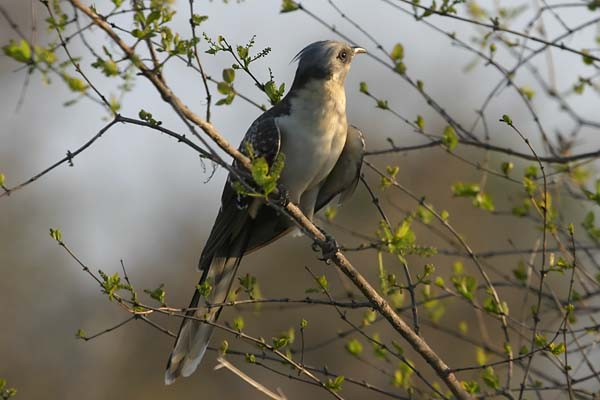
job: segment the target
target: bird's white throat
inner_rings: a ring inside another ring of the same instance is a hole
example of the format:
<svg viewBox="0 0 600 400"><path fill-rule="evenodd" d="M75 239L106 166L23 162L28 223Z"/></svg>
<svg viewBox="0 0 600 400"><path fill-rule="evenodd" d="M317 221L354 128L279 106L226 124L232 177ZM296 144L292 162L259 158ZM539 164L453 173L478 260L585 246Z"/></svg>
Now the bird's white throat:
<svg viewBox="0 0 600 400"><path fill-rule="evenodd" d="M346 102L345 89L343 83L334 78L326 80L316 79L309 82L297 91L296 95L290 99L293 111L307 112L311 113L331 114L329 113L341 114L345 117L346 111Z"/></svg>

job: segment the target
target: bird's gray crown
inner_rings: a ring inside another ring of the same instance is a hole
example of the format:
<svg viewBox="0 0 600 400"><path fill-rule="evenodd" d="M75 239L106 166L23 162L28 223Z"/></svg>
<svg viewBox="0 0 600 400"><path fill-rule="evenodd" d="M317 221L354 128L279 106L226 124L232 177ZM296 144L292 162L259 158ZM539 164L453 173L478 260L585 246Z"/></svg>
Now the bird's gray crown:
<svg viewBox="0 0 600 400"><path fill-rule="evenodd" d="M305 85L309 81L315 79L327 80L335 76L338 76L342 84L345 77L352 59L355 54L365 51L360 48L352 47L346 43L330 40L325 40L312 43L304 48L296 55L292 61L298 61L298 66L292 88L299 88Z"/></svg>

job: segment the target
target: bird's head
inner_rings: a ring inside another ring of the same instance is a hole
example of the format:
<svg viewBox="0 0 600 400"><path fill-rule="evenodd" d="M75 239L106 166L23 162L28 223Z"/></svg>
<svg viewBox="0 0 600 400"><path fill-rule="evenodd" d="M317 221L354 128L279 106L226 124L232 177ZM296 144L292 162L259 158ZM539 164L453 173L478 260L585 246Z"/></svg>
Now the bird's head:
<svg viewBox="0 0 600 400"><path fill-rule="evenodd" d="M299 52L293 60L298 62L298 66L293 86L299 88L309 82L316 79L321 80L330 80L343 85L353 59L356 54L366 53L365 49L345 43L330 40L315 42L307 46Z"/></svg>

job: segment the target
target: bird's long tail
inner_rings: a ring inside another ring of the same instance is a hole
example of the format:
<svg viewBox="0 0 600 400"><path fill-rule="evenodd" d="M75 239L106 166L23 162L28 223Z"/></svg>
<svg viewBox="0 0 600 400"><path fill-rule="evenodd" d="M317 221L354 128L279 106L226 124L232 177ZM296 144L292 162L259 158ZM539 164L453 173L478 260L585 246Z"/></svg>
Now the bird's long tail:
<svg viewBox="0 0 600 400"><path fill-rule="evenodd" d="M236 255L228 257L215 256L210 260L210 264L201 267L204 271L199 283L199 288L195 292L189 307L191 310L185 315L196 319L185 318L182 322L174 348L171 353L165 373L165 384L170 385L180 376L188 377L195 371L203 357L215 327L197 319L215 322L221 311L221 307L205 307L206 303L217 304L225 302L234 280L244 250L243 246L247 240L238 241L238 245L230 248L228 252ZM210 287L210 294L206 294L206 289Z"/></svg>

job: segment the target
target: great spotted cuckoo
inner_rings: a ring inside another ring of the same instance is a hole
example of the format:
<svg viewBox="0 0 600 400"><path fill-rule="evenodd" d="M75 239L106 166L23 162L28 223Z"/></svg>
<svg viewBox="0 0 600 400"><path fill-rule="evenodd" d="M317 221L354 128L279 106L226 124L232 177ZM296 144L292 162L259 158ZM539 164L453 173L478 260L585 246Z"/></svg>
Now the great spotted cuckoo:
<svg viewBox="0 0 600 400"><path fill-rule="evenodd" d="M299 52L293 61L298 61L297 71L290 90L282 100L255 120L246 133L239 150L246 154L251 148L255 157L264 157L271 165L280 152L284 154L285 162L278 183L290 201L298 205L308 218L335 198L343 201L352 194L358 183L364 150L363 134L356 128L347 124L344 83L354 56L367 51L362 48L335 41L319 41L309 45ZM293 230L294 225L290 219L265 203L264 199L242 195L231 186L235 179L230 175L221 196L221 206L200 258L199 269L202 273L200 283L206 289L203 294L195 290L187 317L182 323L165 371L165 383L170 384L180 376L189 376L195 371L207 348L214 327L202 321L216 321L221 311L219 307L205 307L206 303L217 304L225 302L241 260L243 256L268 244Z"/></svg>

